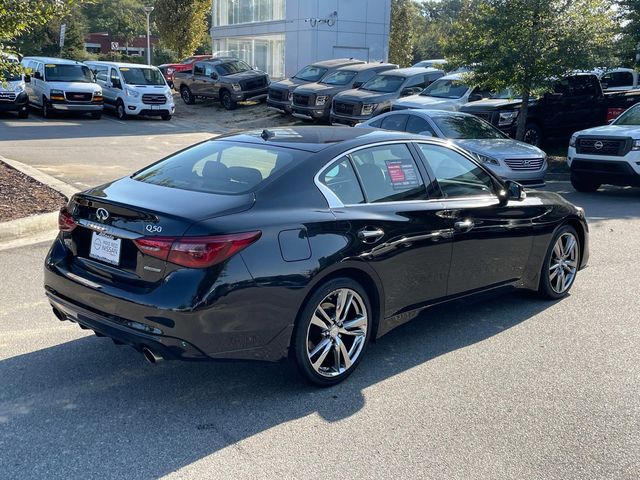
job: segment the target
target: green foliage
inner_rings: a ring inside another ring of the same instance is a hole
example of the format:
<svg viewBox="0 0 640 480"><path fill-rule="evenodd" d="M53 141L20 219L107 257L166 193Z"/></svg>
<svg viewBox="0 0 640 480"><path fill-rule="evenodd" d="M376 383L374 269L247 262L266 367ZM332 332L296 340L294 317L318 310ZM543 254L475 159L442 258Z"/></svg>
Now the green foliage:
<svg viewBox="0 0 640 480"><path fill-rule="evenodd" d="M204 37L208 35L207 22L211 8L211 2L207 0L156 0L155 22L164 45L168 48L176 52L177 57L181 58L192 54L201 43Z"/></svg>
<svg viewBox="0 0 640 480"><path fill-rule="evenodd" d="M636 61L636 56L640 51L640 0L619 0L619 14L618 21L621 26L617 44L617 51L621 65L631 67L636 67L640 66L640 62Z"/></svg>
<svg viewBox="0 0 640 480"><path fill-rule="evenodd" d="M88 20L90 32L106 32L123 43L125 47L132 43L137 36L146 34L146 17L143 8L147 2L139 0L101 0L86 5L85 10Z"/></svg>
<svg viewBox="0 0 640 480"><path fill-rule="evenodd" d="M389 61L403 67L411 65L413 58L413 50L417 35L417 22L420 17L420 12L416 3L412 0L392 0L391 5L391 20L389 42Z"/></svg>
<svg viewBox="0 0 640 480"><path fill-rule="evenodd" d="M604 62L615 30L613 8L608 0L476 0L466 6L453 26L453 33L445 42L444 53L452 66L476 65L476 70L470 75L473 82L497 89L510 87L524 98L518 120L518 139L523 136L530 94L547 89L552 78L561 76L576 70L587 70Z"/></svg>
<svg viewBox="0 0 640 480"><path fill-rule="evenodd" d="M457 19L464 6L470 2L467 0L425 0L420 5L420 15L416 21L417 28L415 44L413 50L413 58L412 63L416 63L421 60L443 58L444 54L443 49L443 45L445 41L453 32L453 24Z"/></svg>

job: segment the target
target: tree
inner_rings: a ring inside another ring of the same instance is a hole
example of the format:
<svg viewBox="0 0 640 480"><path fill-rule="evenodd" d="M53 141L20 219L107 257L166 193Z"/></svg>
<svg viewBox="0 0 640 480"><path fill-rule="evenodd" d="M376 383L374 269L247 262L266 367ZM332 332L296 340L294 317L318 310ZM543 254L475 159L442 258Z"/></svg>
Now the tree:
<svg viewBox="0 0 640 480"><path fill-rule="evenodd" d="M85 17L80 9L75 9L64 17L56 17L52 18L44 25L38 26L29 31L22 34L13 42L16 48L21 54L49 56L61 56L65 58L85 59L87 54L84 48L84 40L87 30ZM62 24L66 25L65 41L62 49L59 45L60 35L60 28Z"/></svg>
<svg viewBox="0 0 640 480"><path fill-rule="evenodd" d="M453 33L453 24L458 18L468 0L425 0L420 5L420 16L417 20L417 27L416 38L413 51L413 64L421 60L443 58L443 47L445 39Z"/></svg>
<svg viewBox="0 0 640 480"><path fill-rule="evenodd" d="M474 73L469 74L471 82L497 89L511 87L515 93L523 97L518 117L516 139L523 139L531 94L538 94L549 89L552 78L562 76L576 70L588 70L600 64L603 52L602 45L610 45L614 30L612 3L606 0L477 0L467 5L454 25L453 33L445 43L445 53L452 66L475 65Z"/></svg>
<svg viewBox="0 0 640 480"><path fill-rule="evenodd" d="M621 26L621 34L619 37L617 45L618 47L617 52L622 64L628 66L640 66L640 62L636 60L636 56L640 51L640 0L620 0L619 4L619 22Z"/></svg>
<svg viewBox="0 0 640 480"><path fill-rule="evenodd" d="M201 42L203 38L207 33L207 17L210 13L211 7L211 0L157 0L154 13L156 25L163 42L168 48L175 51L180 58L191 55Z"/></svg>
<svg viewBox="0 0 640 480"><path fill-rule="evenodd" d="M416 38L416 22L420 17L420 13L417 4L412 0L392 0L391 5L391 20L389 40L389 62L397 64L403 67L411 65L413 58L413 49Z"/></svg>
<svg viewBox="0 0 640 480"><path fill-rule="evenodd" d="M6 47L15 43L17 37L44 25L53 18L64 16L76 5L80 4L84 0L1 0L0 5L0 82L5 78L5 72L16 72L20 69L19 65L7 60L3 53L14 49Z"/></svg>
<svg viewBox="0 0 640 480"><path fill-rule="evenodd" d="M135 38L140 35L146 34L146 17L143 10L144 4L141 0L105 0L92 3L87 5L85 9L89 22L89 27L92 32L106 32L112 37L123 43L125 47L125 53L128 53L128 48Z"/></svg>

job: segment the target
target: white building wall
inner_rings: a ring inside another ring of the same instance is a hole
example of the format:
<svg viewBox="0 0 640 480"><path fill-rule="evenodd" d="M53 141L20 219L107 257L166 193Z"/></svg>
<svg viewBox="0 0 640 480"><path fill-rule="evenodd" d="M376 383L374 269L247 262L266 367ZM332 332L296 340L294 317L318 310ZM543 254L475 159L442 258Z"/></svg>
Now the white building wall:
<svg viewBox="0 0 640 480"><path fill-rule="evenodd" d="M227 38L280 34L284 34L284 74L289 77L306 65L315 61L343 57L353 57L371 61L386 61L388 57L391 0L286 0L285 19L275 21L234 25L216 26L215 16L211 33L215 49L225 50L224 45ZM321 21L333 18L336 23L328 24ZM212 0L216 2L233 0Z"/></svg>

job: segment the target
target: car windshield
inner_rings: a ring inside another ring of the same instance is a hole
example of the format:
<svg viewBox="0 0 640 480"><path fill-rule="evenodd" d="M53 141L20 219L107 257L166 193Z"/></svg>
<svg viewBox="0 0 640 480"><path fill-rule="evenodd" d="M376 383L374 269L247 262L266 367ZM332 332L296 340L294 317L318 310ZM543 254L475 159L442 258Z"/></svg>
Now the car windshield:
<svg viewBox="0 0 640 480"><path fill-rule="evenodd" d="M476 117L463 115L453 115L441 116L437 115L430 118L443 133L445 138L458 139L502 139L508 137L497 129L488 123Z"/></svg>
<svg viewBox="0 0 640 480"><path fill-rule="evenodd" d="M366 82L360 89L371 91L385 93L390 93L398 91L406 79L406 77L389 75L379 75Z"/></svg>
<svg viewBox="0 0 640 480"><path fill-rule="evenodd" d="M6 69L4 69L0 71L1 75L0 76L4 78L7 82L20 81L22 78L21 74L17 73L14 71L10 71Z"/></svg>
<svg viewBox="0 0 640 480"><path fill-rule="evenodd" d="M507 88L491 94L489 98L496 99L521 99L521 95L517 94L512 88Z"/></svg>
<svg viewBox="0 0 640 480"><path fill-rule="evenodd" d="M138 181L178 189L220 194L237 194L246 193L256 189L264 180L306 158L311 153L290 149L281 148L269 145L256 145L220 140L212 140L197 145L158 162L134 174L132 178Z"/></svg>
<svg viewBox="0 0 640 480"><path fill-rule="evenodd" d="M329 69L321 67L310 65L308 65L301 70L293 77L305 81L312 82L316 82L320 80L325 75L328 70Z"/></svg>
<svg viewBox="0 0 640 480"><path fill-rule="evenodd" d="M358 72L350 71L337 71L331 74L330 74L319 83L333 85L346 85L350 83L354 79Z"/></svg>
<svg viewBox="0 0 640 480"><path fill-rule="evenodd" d="M46 81L55 82L55 81L64 82L94 83L94 79L93 75L88 67L84 65L73 65L71 64L67 65L45 64L45 77Z"/></svg>
<svg viewBox="0 0 640 480"><path fill-rule="evenodd" d="M252 68L246 63L242 61L238 60L234 60L217 65L215 67L217 73L222 76L226 75L230 75L247 71L252 70Z"/></svg>
<svg viewBox="0 0 640 480"><path fill-rule="evenodd" d="M612 124L615 125L640 125L640 106L635 106L627 110L616 119Z"/></svg>
<svg viewBox="0 0 640 480"><path fill-rule="evenodd" d="M159 70L148 68L135 68L121 67L120 70L124 79L126 84L133 85L164 85L165 83L164 79Z"/></svg>
<svg viewBox="0 0 640 480"><path fill-rule="evenodd" d="M468 85L460 80L447 80L439 79L434 82L419 94L422 96L427 96L439 98L449 98L453 99L462 97L469 89Z"/></svg>

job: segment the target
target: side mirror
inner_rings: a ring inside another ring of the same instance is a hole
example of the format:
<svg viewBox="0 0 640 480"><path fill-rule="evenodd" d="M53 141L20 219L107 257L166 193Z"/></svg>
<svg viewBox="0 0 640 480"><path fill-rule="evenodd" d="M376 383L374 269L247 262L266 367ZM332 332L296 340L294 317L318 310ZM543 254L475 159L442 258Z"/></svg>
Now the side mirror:
<svg viewBox="0 0 640 480"><path fill-rule="evenodd" d="M42 78L42 76L40 72L36 71L34 74L34 78L37 79L41 80Z"/></svg>
<svg viewBox="0 0 640 480"><path fill-rule="evenodd" d="M422 131L418 133L420 135L428 137L432 137L434 136L432 132L430 131Z"/></svg>
<svg viewBox="0 0 640 480"><path fill-rule="evenodd" d="M417 93L415 89L412 87L406 87L408 88L404 88L401 92L401 96L406 96L413 95Z"/></svg>
<svg viewBox="0 0 640 480"><path fill-rule="evenodd" d="M216 80L219 78L217 73L216 72L212 72L210 76L211 79Z"/></svg>
<svg viewBox="0 0 640 480"><path fill-rule="evenodd" d="M505 190L501 194L501 198L505 203L509 200L513 200L520 201L526 199L526 193L523 186L517 182L511 180L507 180L504 182Z"/></svg>
<svg viewBox="0 0 640 480"><path fill-rule="evenodd" d="M478 93L471 93L468 98L468 102L473 102L478 101L483 99L482 95Z"/></svg>
<svg viewBox="0 0 640 480"><path fill-rule="evenodd" d="M605 90L609 87L608 83L601 83L601 86L603 90Z"/></svg>
<svg viewBox="0 0 640 480"><path fill-rule="evenodd" d="M29 74L25 74L24 77L24 82L26 83L30 83L31 81L31 76Z"/></svg>
<svg viewBox="0 0 640 480"><path fill-rule="evenodd" d="M358 82L354 82L353 87L355 89L360 88L363 84L363 82L359 81Z"/></svg>

